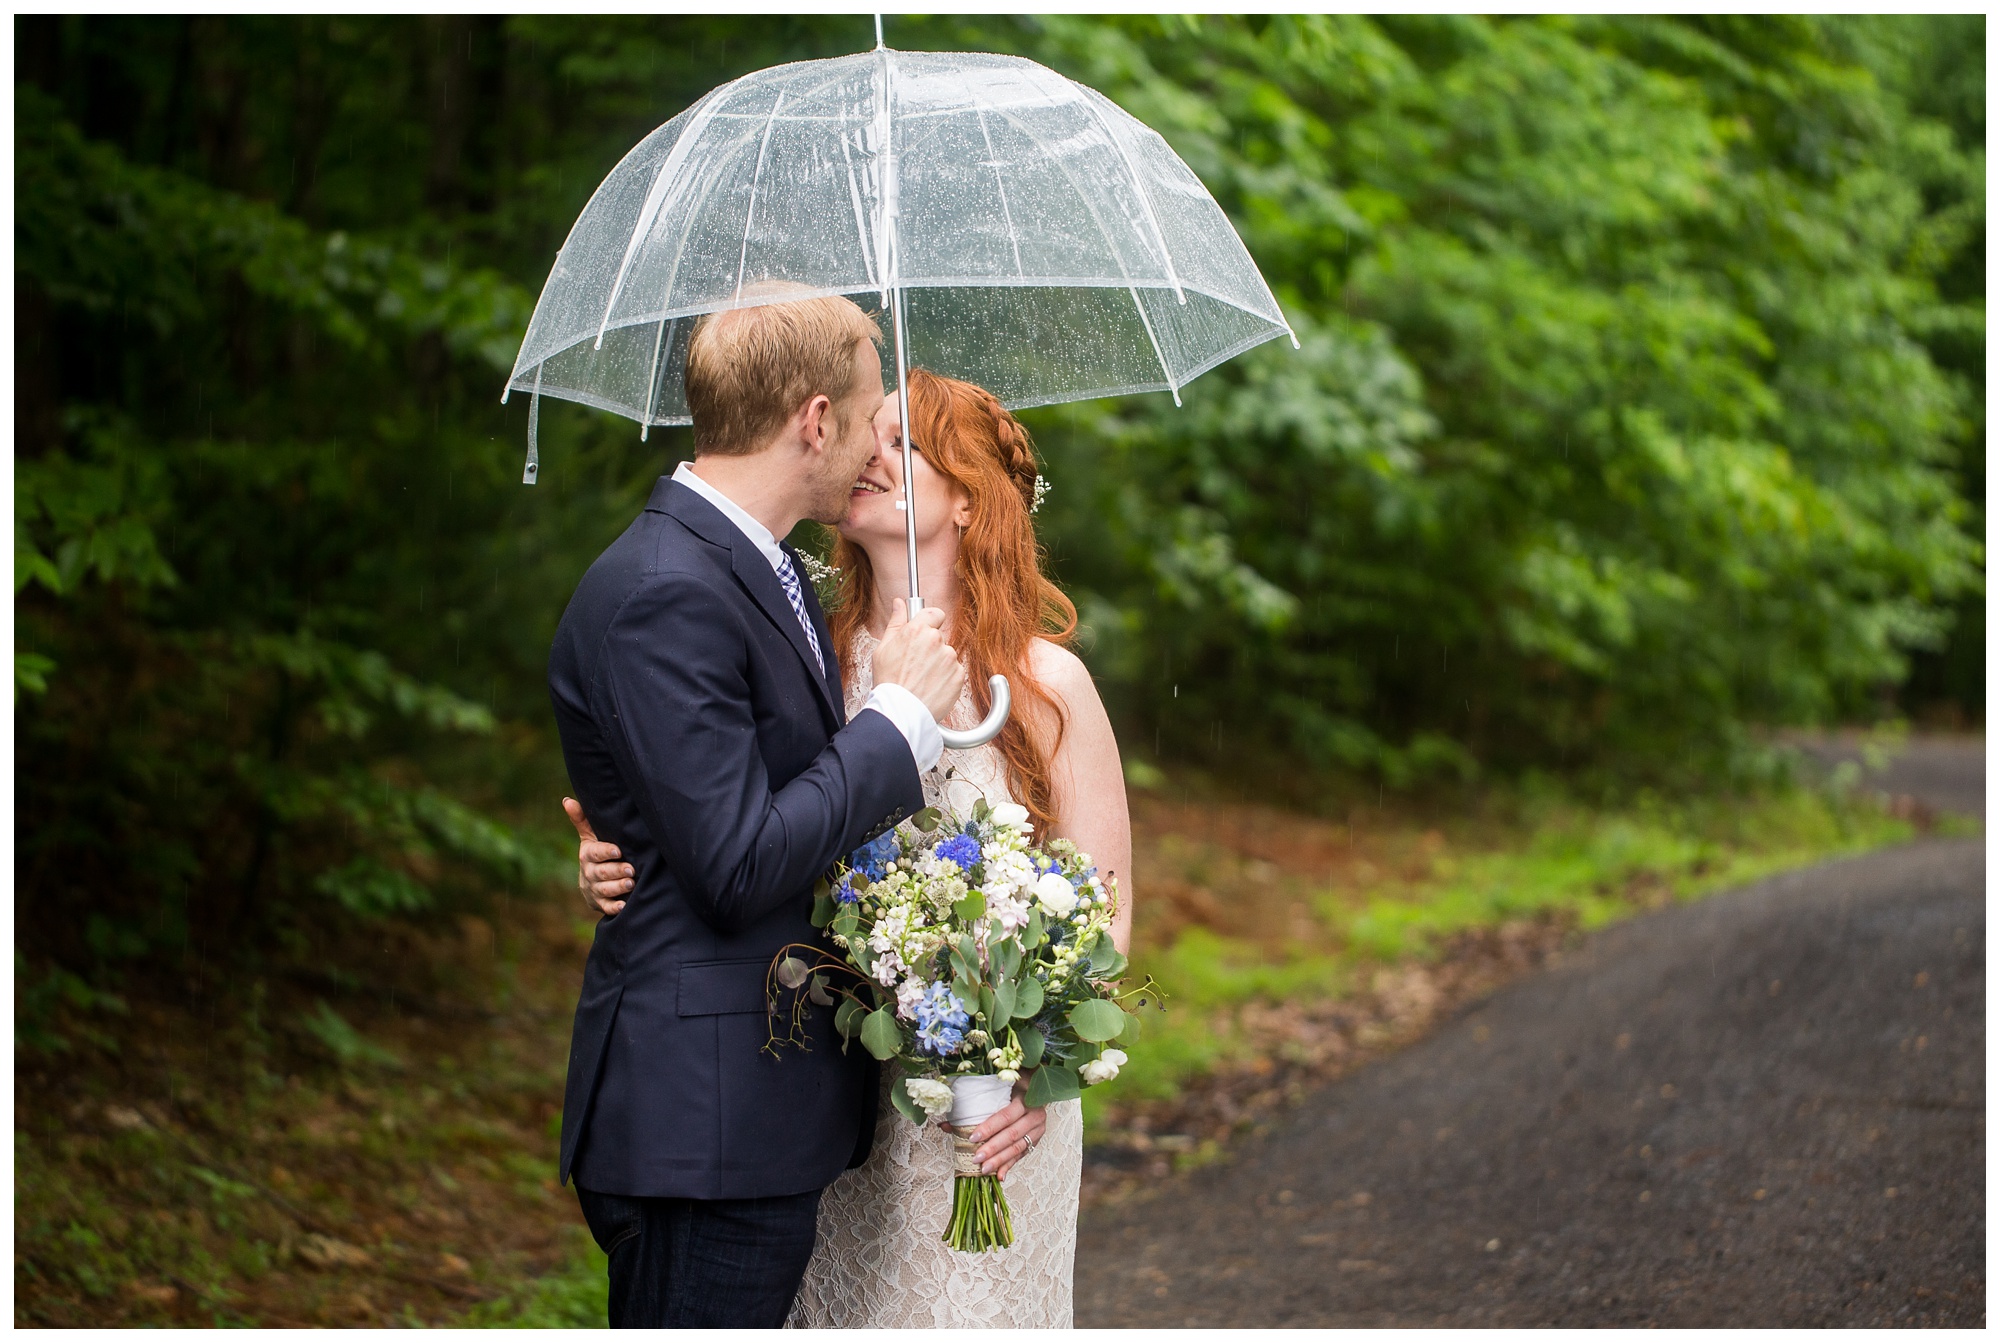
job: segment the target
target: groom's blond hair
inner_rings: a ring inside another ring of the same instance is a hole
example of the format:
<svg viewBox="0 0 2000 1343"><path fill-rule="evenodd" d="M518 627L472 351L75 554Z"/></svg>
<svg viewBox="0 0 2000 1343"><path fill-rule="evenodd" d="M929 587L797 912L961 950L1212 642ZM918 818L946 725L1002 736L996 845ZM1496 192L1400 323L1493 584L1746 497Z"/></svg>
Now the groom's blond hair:
<svg viewBox="0 0 2000 1343"><path fill-rule="evenodd" d="M773 300L774 295L812 292L787 282L763 282L745 289L744 297L765 302L701 316L690 337L684 384L698 454L741 455L757 450L813 396L827 395L842 415L848 398L858 391L854 364L856 346L864 340L880 341L881 329L853 301L839 295Z"/></svg>

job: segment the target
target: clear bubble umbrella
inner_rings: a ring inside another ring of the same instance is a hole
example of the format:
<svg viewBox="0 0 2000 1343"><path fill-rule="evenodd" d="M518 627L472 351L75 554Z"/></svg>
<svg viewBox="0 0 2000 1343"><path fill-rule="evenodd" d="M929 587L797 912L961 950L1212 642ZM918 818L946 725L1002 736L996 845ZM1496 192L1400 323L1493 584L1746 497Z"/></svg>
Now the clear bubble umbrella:
<svg viewBox="0 0 2000 1343"><path fill-rule="evenodd" d="M1100 94L1029 60L996 54L899 52L879 46L872 53L771 67L718 87L644 139L605 178L572 228L542 292L507 387L533 394L524 482L536 480L538 398L550 395L614 411L649 427L690 423L682 381L690 329L702 313L821 294L873 298L891 318L902 423L908 425L907 369L914 366L983 385L1011 409L1137 392L1172 392L1228 358L1292 330L1221 207L1161 137ZM988 741L1004 722L1009 698L1004 678L993 677L993 709L977 730L946 735L954 747ZM914 518L905 499L912 609L920 606Z"/></svg>

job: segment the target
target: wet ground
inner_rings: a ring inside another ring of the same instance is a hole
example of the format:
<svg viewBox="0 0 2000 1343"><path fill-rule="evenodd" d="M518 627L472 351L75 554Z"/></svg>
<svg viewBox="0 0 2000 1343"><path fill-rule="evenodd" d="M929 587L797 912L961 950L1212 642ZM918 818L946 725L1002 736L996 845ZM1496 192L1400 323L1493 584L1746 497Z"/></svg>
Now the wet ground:
<svg viewBox="0 0 2000 1343"><path fill-rule="evenodd" d="M1078 1325L1965 1325L1984 1324L1984 842L1939 839L1816 868L1630 922L1597 936L1554 969L1505 989L1411 1049L1328 1087L1227 1161L1085 1216L1077 1266ZM1946 811L1983 797L1982 754L1927 752L1914 743L1900 790Z"/></svg>

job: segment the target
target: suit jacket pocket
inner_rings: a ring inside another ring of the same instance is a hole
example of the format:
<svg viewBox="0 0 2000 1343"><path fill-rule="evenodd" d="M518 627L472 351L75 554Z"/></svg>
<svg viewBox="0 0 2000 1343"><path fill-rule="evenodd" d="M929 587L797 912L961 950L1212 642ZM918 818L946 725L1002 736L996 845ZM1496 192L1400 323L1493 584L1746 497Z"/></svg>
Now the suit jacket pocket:
<svg viewBox="0 0 2000 1343"><path fill-rule="evenodd" d="M733 960L692 963L681 966L677 1005L678 1015L682 1017L766 1012L765 984L770 962L764 960Z"/></svg>

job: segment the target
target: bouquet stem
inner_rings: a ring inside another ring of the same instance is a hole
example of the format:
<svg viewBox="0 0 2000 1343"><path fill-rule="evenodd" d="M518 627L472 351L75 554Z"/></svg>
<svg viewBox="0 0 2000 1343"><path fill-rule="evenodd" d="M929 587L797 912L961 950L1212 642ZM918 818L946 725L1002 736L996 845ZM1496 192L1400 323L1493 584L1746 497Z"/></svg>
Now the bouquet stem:
<svg viewBox="0 0 2000 1343"><path fill-rule="evenodd" d="M997 1176L978 1174L957 1174L953 1181L954 1190L952 1216L943 1238L944 1243L956 1250L974 1253L1011 1246L1014 1239L1012 1221L1002 1182ZM954 1139L958 1166L965 1167L975 1147L968 1139Z"/></svg>
<svg viewBox="0 0 2000 1343"><path fill-rule="evenodd" d="M974 1253L1011 1246L1014 1237L1011 1215L1000 1178L981 1173L976 1144L967 1135L1006 1105L1013 1084L993 1075L968 1075L952 1079L953 1103L949 1121L958 1134L953 1137L953 1213L942 1241L955 1250Z"/></svg>

